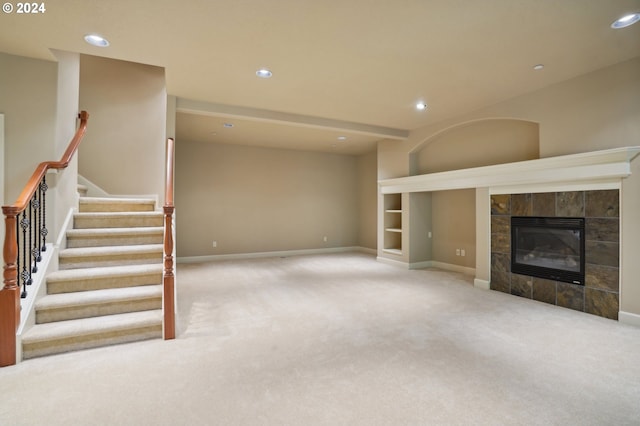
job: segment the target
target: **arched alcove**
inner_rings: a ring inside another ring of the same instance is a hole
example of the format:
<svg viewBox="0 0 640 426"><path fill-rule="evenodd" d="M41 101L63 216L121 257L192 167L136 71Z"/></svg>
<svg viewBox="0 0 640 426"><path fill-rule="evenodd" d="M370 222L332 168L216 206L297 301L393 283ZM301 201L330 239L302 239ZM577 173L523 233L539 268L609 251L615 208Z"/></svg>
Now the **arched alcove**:
<svg viewBox="0 0 640 426"><path fill-rule="evenodd" d="M426 139L411 155L412 165L412 174L423 174L520 161L539 158L539 134L538 123L516 119L494 118L462 123L444 130Z"/></svg>

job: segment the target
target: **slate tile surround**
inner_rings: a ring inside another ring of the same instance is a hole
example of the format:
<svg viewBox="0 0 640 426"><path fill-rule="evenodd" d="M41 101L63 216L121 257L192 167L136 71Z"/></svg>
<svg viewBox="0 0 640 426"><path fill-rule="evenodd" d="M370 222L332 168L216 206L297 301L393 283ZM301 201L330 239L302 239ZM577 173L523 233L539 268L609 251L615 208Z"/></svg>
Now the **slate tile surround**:
<svg viewBox="0 0 640 426"><path fill-rule="evenodd" d="M547 193L511 194L491 195L491 289L612 319L618 320L619 302L619 190L596 190ZM510 218L516 216L579 217L585 218L585 282L584 286L532 277L511 273L511 239Z"/></svg>

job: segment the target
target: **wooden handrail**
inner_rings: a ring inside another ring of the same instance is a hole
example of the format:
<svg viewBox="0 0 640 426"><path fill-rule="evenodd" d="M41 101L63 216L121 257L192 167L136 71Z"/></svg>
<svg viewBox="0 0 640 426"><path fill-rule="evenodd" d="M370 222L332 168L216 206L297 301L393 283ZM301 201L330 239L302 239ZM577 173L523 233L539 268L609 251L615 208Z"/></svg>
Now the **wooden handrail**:
<svg viewBox="0 0 640 426"><path fill-rule="evenodd" d="M85 110L79 114L80 123L76 132L60 161L53 161L43 162L39 164L15 202L9 206L3 206L2 210L5 217L5 238L3 248L4 267L3 276L3 286L0 290L0 367L16 364L16 332L20 322L20 289L18 283L18 273L17 269L18 257L18 245L16 228L18 215L26 209L35 193L40 186L48 170L53 169L63 169L68 166L85 134L89 115Z"/></svg>
<svg viewBox="0 0 640 426"><path fill-rule="evenodd" d="M167 140L166 165L165 202L163 207L164 213L164 263L163 284L164 336L164 340L175 339L175 296L174 298L175 284L174 264L173 255L173 214L175 209L174 204L174 139L170 138Z"/></svg>
<svg viewBox="0 0 640 426"><path fill-rule="evenodd" d="M76 132L60 161L51 161L43 162L39 164L14 204L10 206L2 206L5 216L8 212L17 214L23 211L27 206L31 198L37 189L40 182L48 170L53 169L62 169L67 167L78 148L85 134L89 115L87 111L82 111L78 116L80 123Z"/></svg>

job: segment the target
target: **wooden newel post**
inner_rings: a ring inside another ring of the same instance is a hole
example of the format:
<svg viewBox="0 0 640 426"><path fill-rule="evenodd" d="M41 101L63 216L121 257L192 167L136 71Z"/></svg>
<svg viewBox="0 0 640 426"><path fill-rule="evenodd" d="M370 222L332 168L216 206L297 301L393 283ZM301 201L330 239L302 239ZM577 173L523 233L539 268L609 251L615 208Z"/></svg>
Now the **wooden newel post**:
<svg viewBox="0 0 640 426"><path fill-rule="evenodd" d="M174 291L175 283L173 253L173 233L172 226L174 206L164 206L165 233L164 234L164 260L163 289L164 295L163 299L164 317L164 340L175 339L175 302Z"/></svg>
<svg viewBox="0 0 640 426"><path fill-rule="evenodd" d="M14 208L8 207L3 207L3 212L5 216L5 227L6 231L3 249L4 265L3 279L4 277L4 285L0 292L0 367L12 365L16 364L16 332L20 322L20 290L17 279L17 257L18 253L16 228L18 212Z"/></svg>
<svg viewBox="0 0 640 426"><path fill-rule="evenodd" d="M175 209L174 204L174 139L170 138L167 140L166 155L166 162L165 203L163 207L164 213L164 253L163 292L164 328L164 340L175 339L175 282L173 252L173 214Z"/></svg>

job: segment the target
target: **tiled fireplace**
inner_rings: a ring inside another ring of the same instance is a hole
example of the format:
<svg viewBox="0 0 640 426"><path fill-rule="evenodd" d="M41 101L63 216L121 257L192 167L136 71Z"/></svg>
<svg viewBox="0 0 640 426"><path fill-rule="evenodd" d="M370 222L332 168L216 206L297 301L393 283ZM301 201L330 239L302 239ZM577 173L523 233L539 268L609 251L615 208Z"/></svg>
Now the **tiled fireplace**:
<svg viewBox="0 0 640 426"><path fill-rule="evenodd" d="M583 191L491 195L491 289L612 319L618 319L620 286L619 281L620 207L618 190L593 190ZM528 276L511 272L511 216L526 217L561 217L584 218L585 230L585 279L583 285Z"/></svg>

